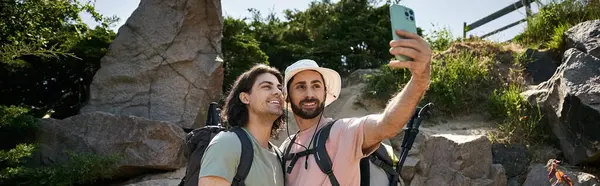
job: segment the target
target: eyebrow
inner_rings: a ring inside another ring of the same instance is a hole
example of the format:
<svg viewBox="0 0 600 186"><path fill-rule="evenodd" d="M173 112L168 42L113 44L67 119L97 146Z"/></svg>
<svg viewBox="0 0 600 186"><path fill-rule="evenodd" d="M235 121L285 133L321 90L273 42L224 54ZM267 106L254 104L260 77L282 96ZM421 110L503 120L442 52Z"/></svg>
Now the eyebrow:
<svg viewBox="0 0 600 186"><path fill-rule="evenodd" d="M302 84L306 84L306 81L298 81L300 82L296 82L294 85ZM310 82L313 83L321 83L321 84L323 83L319 80L314 80Z"/></svg>
<svg viewBox="0 0 600 186"><path fill-rule="evenodd" d="M319 80L315 80L311 81L311 83L321 83L321 81Z"/></svg>
<svg viewBox="0 0 600 186"><path fill-rule="evenodd" d="M275 83L268 81L261 81L263 82L259 83L259 85L266 84L272 85ZM280 84L276 85L279 86L280 86Z"/></svg>

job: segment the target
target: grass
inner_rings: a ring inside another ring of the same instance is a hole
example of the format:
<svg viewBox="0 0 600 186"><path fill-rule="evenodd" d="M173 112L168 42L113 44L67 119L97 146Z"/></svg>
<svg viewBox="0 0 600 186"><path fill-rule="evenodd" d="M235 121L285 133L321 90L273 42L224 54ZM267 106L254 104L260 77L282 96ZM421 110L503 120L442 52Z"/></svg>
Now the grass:
<svg viewBox="0 0 600 186"><path fill-rule="evenodd" d="M520 94L524 89L516 84L512 84L502 89L496 89L489 97L487 101L487 110L493 119L497 122L498 130L497 132L489 132L488 135L492 142L512 144L516 143L528 145L544 143L548 138L549 131L539 124L543 116L541 111L539 105L532 105L527 101Z"/></svg>
<svg viewBox="0 0 600 186"><path fill-rule="evenodd" d="M472 41L468 42L453 43L445 52L436 51L432 61L432 74L430 88L424 98L423 102L434 102L437 109L448 115L452 116L474 112L486 108L483 104L496 87L502 87L505 83L513 81L510 77L511 71L509 67L501 68L499 67L509 66L513 64L513 54L502 49L500 45L483 41ZM379 103L384 104L410 80L410 72L404 69L396 70L391 69L386 66L381 66L381 73L369 75L367 77L367 85L363 92L363 96L369 99L379 100ZM499 61L508 57L509 64Z"/></svg>
<svg viewBox="0 0 600 186"><path fill-rule="evenodd" d="M527 26L523 32L515 37L514 41L531 48L539 48L550 49L562 54L564 51L564 32L569 28L579 23L591 20L600 19L600 3L596 2L587 4L583 4L582 1L570 0L559 1L555 0L545 6L534 16L528 19Z"/></svg>

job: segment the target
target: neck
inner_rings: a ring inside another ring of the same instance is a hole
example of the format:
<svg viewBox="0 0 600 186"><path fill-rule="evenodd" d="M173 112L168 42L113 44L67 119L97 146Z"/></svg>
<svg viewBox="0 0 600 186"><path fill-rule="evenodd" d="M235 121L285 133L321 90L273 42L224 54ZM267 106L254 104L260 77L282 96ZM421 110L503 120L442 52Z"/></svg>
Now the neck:
<svg viewBox="0 0 600 186"><path fill-rule="evenodd" d="M250 114L249 117L249 121L246 127L251 135L253 135L256 140L258 141L259 145L263 147L268 149L268 144L271 133L271 130L273 123L277 118L278 117L270 117L261 116L254 114Z"/></svg>
<svg viewBox="0 0 600 186"><path fill-rule="evenodd" d="M317 116L317 117L310 119L304 119L295 114L294 114L296 122L300 131L303 131L314 126L318 123L320 118L321 118L323 113L322 113Z"/></svg>

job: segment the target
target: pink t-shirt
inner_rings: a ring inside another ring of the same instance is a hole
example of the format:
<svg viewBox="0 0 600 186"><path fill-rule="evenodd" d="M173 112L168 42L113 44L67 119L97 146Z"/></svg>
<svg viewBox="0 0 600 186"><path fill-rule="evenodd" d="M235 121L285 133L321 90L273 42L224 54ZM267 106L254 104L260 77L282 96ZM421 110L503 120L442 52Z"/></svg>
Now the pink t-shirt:
<svg viewBox="0 0 600 186"><path fill-rule="evenodd" d="M360 167L359 165L360 159L369 155L378 148L374 148L368 153L364 155L362 150L363 136L363 124L366 117L358 118L345 118L339 120L332 126L328 140L326 143L327 151L332 162L332 169L335 176L341 186L360 186ZM286 181L288 186L331 186L330 180L321 170L316 163L313 153L308 158L308 168L305 169L306 156L298 158L291 173L286 175ZM313 149L312 143L309 147L310 140L317 125L299 133L290 151L292 153L307 150L298 144L302 144L304 146ZM284 141L280 147L280 151L284 152L294 135ZM320 124L318 125L319 129L333 119L329 118L322 118ZM285 166L286 170L291 161L287 160Z"/></svg>

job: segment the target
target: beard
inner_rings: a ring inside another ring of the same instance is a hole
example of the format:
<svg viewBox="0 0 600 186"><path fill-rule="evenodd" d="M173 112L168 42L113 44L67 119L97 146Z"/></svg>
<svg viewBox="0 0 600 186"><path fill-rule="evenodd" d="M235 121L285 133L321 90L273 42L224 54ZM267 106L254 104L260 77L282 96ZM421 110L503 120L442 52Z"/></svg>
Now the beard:
<svg viewBox="0 0 600 186"><path fill-rule="evenodd" d="M300 106L301 105L306 102L317 102L315 103L319 106L313 111L308 110L304 110L298 106L292 103L291 106L293 113L300 117L304 119L312 119L319 115L324 109L324 102L321 102L317 99L305 99L299 102Z"/></svg>

